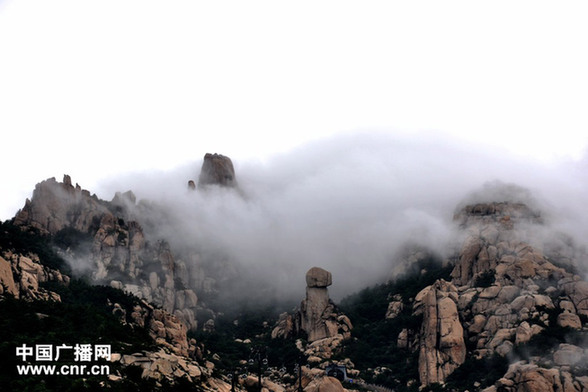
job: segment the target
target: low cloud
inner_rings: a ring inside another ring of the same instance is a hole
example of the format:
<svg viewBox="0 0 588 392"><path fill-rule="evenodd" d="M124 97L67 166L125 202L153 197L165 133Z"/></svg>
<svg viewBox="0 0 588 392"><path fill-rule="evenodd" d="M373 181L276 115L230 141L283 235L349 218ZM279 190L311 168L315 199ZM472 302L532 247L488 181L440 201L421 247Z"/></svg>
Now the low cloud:
<svg viewBox="0 0 588 392"><path fill-rule="evenodd" d="M445 256L455 237L455 228L452 218L457 207L468 201L513 197L532 201L534 207L544 209L550 225L559 230L565 230L581 241L585 238L588 217L582 205L587 193L581 163L551 164L528 161L499 150L429 136L402 138L373 133L340 136L311 143L264 161L233 161L240 190L212 187L207 190L189 191L187 185L189 179L197 180L202 160L168 172L138 173L113 179L103 184L97 193L106 199L117 191L132 190L138 198L155 204L159 215L149 218L153 224L148 226L152 235L167 238L174 249L195 249L204 254L220 254L239 265L245 276L255 277L257 281L245 286L253 290L264 284L275 289L279 295L301 298L304 294L304 274L311 266L319 266L333 272L332 296L336 299L387 278L394 265L396 256L407 242L421 244ZM516 185L508 195L497 193L487 184L495 181Z"/></svg>

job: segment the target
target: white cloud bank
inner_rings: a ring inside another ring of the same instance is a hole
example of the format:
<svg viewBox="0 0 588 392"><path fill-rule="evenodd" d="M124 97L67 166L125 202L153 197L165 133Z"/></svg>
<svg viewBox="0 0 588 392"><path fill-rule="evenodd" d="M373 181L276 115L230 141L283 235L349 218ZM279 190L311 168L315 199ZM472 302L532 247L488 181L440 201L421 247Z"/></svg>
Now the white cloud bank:
<svg viewBox="0 0 588 392"><path fill-rule="evenodd" d="M375 132L334 137L311 143L285 154L275 156L263 162L234 160L236 175L242 194L228 189L190 192L187 188L187 181L198 177L202 160L170 172L147 172L111 179L98 189L99 196L132 189L139 199L151 200L163 206L166 219L156 228L177 247L188 245L207 251L223 252L259 278L277 286L284 293L303 292L305 271L315 265L331 270L334 282L331 292L338 297L387 278L395 261L394 256L407 241L417 242L443 253L454 237L453 214L459 203L491 181L513 183L528 189L544 213L549 226L564 230L576 237L580 244L588 237L588 214L583 205L587 195L586 162L553 165L516 158L505 151L474 144L456 143L432 136L395 138Z"/></svg>

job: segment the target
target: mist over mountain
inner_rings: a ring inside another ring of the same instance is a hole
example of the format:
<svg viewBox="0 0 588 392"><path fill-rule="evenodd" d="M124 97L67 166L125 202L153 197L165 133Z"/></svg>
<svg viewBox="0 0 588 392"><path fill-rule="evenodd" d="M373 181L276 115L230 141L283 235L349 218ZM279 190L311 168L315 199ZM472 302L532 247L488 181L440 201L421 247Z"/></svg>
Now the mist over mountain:
<svg viewBox="0 0 588 392"><path fill-rule="evenodd" d="M201 160L175 170L156 173L134 173L105 181L96 191L106 199L117 191L132 190L142 206L150 203L153 224L148 231L169 241L173 249L197 248L200 252L221 255L239 266L254 280L248 287L253 290L260 284L274 287L278 296L298 297L305 270L317 265L332 271L335 283L331 289L332 297L338 298L388 277L406 243L423 246L442 256L446 255L457 239L452 217L455 211L466 203L495 200L523 202L542 212L545 223L541 237L550 237L557 231L565 231L581 247L586 237L588 218L581 205L588 193L581 163L552 164L530 161L478 145L453 142L433 137L411 138L391 137L374 133L365 133L326 139L301 146L295 150L260 161L234 161L238 190L212 186L205 190L189 191L187 182L198 178Z"/></svg>
<svg viewBox="0 0 588 392"><path fill-rule="evenodd" d="M446 383L447 390L519 391L518 386L557 386L560 379L570 391L586 389L586 323L588 319L586 228L584 162L538 163L479 146L453 143L434 138L407 139L365 134L325 139L266 160L244 161L213 153L173 171L134 173L110 179L97 189L85 190L67 174L60 183L54 177L39 182L13 220L3 222L0 252L0 298L16 297L16 307L26 308L28 301L62 301L70 307L84 302L75 291L95 297L110 324L146 329L141 342L148 351L120 356L121 375L140 361L142 378L196 381L215 390L229 390L228 378L209 378L214 366L226 371L242 361L254 340L273 348L272 359L305 357L307 392L328 380L328 364L336 360L351 376L406 391ZM275 369L272 380L292 387L295 381ZM152 367L152 363L180 364L181 369ZM152 352L149 341L162 348ZM214 389L217 382L225 383L223 389ZM490 367L489 373L471 370Z"/></svg>

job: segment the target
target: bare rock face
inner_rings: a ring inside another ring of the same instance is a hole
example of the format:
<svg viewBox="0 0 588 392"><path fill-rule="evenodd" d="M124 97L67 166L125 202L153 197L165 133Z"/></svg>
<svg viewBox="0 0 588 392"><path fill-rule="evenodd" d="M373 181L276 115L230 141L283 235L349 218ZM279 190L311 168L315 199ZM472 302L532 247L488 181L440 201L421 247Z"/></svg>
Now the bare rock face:
<svg viewBox="0 0 588 392"><path fill-rule="evenodd" d="M89 274L95 282L112 286L132 293L138 297L157 304L169 313L173 314L192 330L197 326L196 317L197 297L192 288L201 287L189 278L193 276L203 276L196 263L186 263L176 257L167 241L154 239L149 241L143 227L135 218L141 214L133 192L117 193L111 202L103 201L77 186L72 186L70 177L65 174L63 182L59 183L53 178L37 184L33 196L17 214L14 221L16 225L36 228L42 233L67 240L73 236L72 246L83 245L80 250L67 249L63 256L69 261L74 273ZM30 276L26 267L24 276Z"/></svg>
<svg viewBox="0 0 588 392"><path fill-rule="evenodd" d="M385 317L387 319L393 319L397 317L402 311L404 308L404 304L403 304L401 295L397 294L395 295L394 295L391 302L389 302L388 308Z"/></svg>
<svg viewBox="0 0 588 392"><path fill-rule="evenodd" d="M421 384L426 385L441 382L466 360L466 349L462 326L460 322L457 306L458 295L456 287L452 284L443 280L438 280L432 285L425 288L416 296L414 304L414 315L423 314L423 321L420 332L419 351L419 373Z"/></svg>
<svg viewBox="0 0 588 392"><path fill-rule="evenodd" d="M290 338L294 336L295 332L294 317L286 312L279 315L279 317L277 322L272 331L271 336L273 340L279 337L284 338Z"/></svg>
<svg viewBox="0 0 588 392"><path fill-rule="evenodd" d="M525 223L538 224L542 222L539 213L520 203L496 202L498 203L483 203L465 206L453 219L466 230L467 236L459 255L459 259L452 274L455 284L463 286L486 271L497 270L502 276L508 275L515 285L524 279L533 276L541 269L541 273L548 274L554 266L549 265L543 266L545 261L542 253L532 248L520 238L515 225Z"/></svg>
<svg viewBox="0 0 588 392"><path fill-rule="evenodd" d="M0 257L0 295L9 294L17 298L19 295L19 291L15 283L12 272L11 263L4 259L5 258Z"/></svg>
<svg viewBox="0 0 588 392"><path fill-rule="evenodd" d="M199 187L210 185L218 185L230 187L235 187L237 183L236 181L234 168L230 158L219 154L213 154L207 153L205 155L198 183Z"/></svg>
<svg viewBox="0 0 588 392"><path fill-rule="evenodd" d="M308 341L312 342L317 340L335 336L339 333L339 324L337 320L337 316L336 307L329 297L327 288L332 282L331 273L321 268L313 267L307 272L306 277L307 286L306 291L306 299L302 301L300 309L300 329L306 332L308 336Z"/></svg>
<svg viewBox="0 0 588 392"><path fill-rule="evenodd" d="M313 267L306 273L306 279L307 287L312 288L325 288L332 285L332 276L330 272L318 267Z"/></svg>
<svg viewBox="0 0 588 392"><path fill-rule="evenodd" d="M66 227L70 227L82 232L87 232L94 222L107 212L107 208L100 204L95 196L91 197L89 191L82 190L79 186L73 187L69 175L64 175L63 183L58 183L53 177L36 185L32 199L26 201L25 205L17 214L14 221L15 225L25 225L34 227L44 234L55 234Z"/></svg>
<svg viewBox="0 0 588 392"><path fill-rule="evenodd" d="M503 202L468 205L454 217L467 234L451 275L453 283L459 286L458 309L469 340L475 348L473 355L479 357L497 353L505 357L515 345L525 343L545 329L551 312L557 314L558 326L580 330L583 326L581 316L588 315L588 283L561 267L555 266L544 253L550 249L534 240L526 234L530 227L543 225L539 213L530 209L525 204Z"/></svg>
<svg viewBox="0 0 588 392"><path fill-rule="evenodd" d="M310 358L314 358L315 362L320 362L330 359L340 348L342 342L351 338L352 323L347 316L339 312L336 306L329 297L327 286L332 285L332 277L330 272L318 267L313 267L306 273L306 298L302 301L299 309L294 314L282 313L271 334L272 339L294 337L301 332L305 332L309 343L306 347L298 347Z"/></svg>
<svg viewBox="0 0 588 392"><path fill-rule="evenodd" d="M588 314L588 284L580 276L566 270L568 254L579 255L573 249L568 252L554 251L553 245L534 233L547 231L540 213L521 203L499 202L473 204L465 207L454 216L464 235L462 246L456 253L451 283L439 280L419 293L412 301L414 315L423 315L423 320L419 330L402 330L397 339L397 347L419 352L419 375L422 386L443 381L471 355L477 358L496 354L507 358L517 345L532 343L533 337L550 328L560 327L581 331L586 329L585 318ZM527 361L515 363L503 377L484 391L585 391L588 377L583 376L586 359L585 348L563 344ZM405 305L400 297L390 296L387 318L394 318ZM546 363L553 366L549 368L543 367Z"/></svg>
<svg viewBox="0 0 588 392"><path fill-rule="evenodd" d="M61 301L60 297L57 293L47 290L40 286L41 283L52 281L67 285L71 279L67 275L63 275L60 271L52 269L41 264L37 255L33 254L23 255L0 249L0 298L7 294L17 298L28 300L46 300Z"/></svg>

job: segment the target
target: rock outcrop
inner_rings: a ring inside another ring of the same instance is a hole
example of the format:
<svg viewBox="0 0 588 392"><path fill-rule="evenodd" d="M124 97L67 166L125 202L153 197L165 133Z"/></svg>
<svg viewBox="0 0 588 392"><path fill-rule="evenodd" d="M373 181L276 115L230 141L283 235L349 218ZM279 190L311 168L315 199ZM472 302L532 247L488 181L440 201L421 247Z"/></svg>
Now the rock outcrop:
<svg viewBox="0 0 588 392"><path fill-rule="evenodd" d="M302 301L299 309L294 314L282 313L271 333L271 338L291 338L305 332L308 342L307 347L300 346L299 348L308 358L309 362L317 364L329 359L340 350L341 342L351 338L352 323L348 317L340 312L337 307L329 297L327 287L332 284L332 276L330 272L318 267L313 267L306 273L306 298Z"/></svg>
<svg viewBox="0 0 588 392"><path fill-rule="evenodd" d="M217 390L222 381L212 378L213 365L209 363L202 365L203 359L201 350L194 339L188 339L186 326L175 316L162 309L156 308L141 299L128 309L118 303L112 303L107 299L107 305L112 308L112 314L116 315L122 324L128 324L133 328L144 327L157 347L156 351L145 351L138 353L122 355L118 353L112 353L111 361L120 363L123 367L137 366L142 369L141 377L160 381L165 379L172 384L181 379L200 384L205 390ZM7 296L26 301L62 301L59 295L42 287L41 283L52 282L64 285L70 285L70 277L58 270L43 265L38 255L31 253L24 255L13 250L0 249L0 302ZM119 372L108 375L108 380L116 382L122 380Z"/></svg>
<svg viewBox="0 0 588 392"><path fill-rule="evenodd" d="M74 273L91 276L96 283L107 284L119 289L130 292L139 297L160 306L180 319L189 328L197 328L196 315L198 300L195 290L203 290L212 284L200 266L198 254L188 254L189 262L177 258L166 240L149 237L138 220L141 215L149 216L150 206L137 203L133 192L117 193L111 202L105 202L76 185L72 186L70 177L65 175L62 184L52 178L37 184L33 196L17 214L14 220L15 225L37 228L41 233L52 237L64 248L63 257L68 260Z"/></svg>
<svg viewBox="0 0 588 392"><path fill-rule="evenodd" d="M0 249L0 297L8 295L18 299L33 300L49 300L60 301L59 295L40 286L41 283L48 282L56 282L64 284L68 284L70 280L69 276L63 274L59 271L48 267L41 264L38 255L29 253L27 256L12 252L14 251Z"/></svg>
<svg viewBox="0 0 588 392"><path fill-rule="evenodd" d="M508 357L518 345L525 344L548 328L555 326L580 331L586 328L588 297L588 283L554 262L560 253L550 253L550 246L544 245L532 234L544 225L544 220L539 212L522 203L498 202L467 205L455 215L455 221L465 234L462 245L456 254L450 282L440 280L422 290L411 302L414 316L422 316L423 320L419 329L403 328L396 339L398 347L419 353L418 367L421 384L443 383L469 356L481 358L495 354ZM514 369L501 382L499 390L515 391L524 390L534 383L545 383L551 385L552 390L560 390L552 375L566 379L566 368L546 371L539 364L546 361L556 362L555 348L542 356ZM401 295L391 295L386 318L393 320L407 306ZM568 374L576 385L582 385L582 377L573 371Z"/></svg>
<svg viewBox="0 0 588 392"><path fill-rule="evenodd" d="M160 380L166 379L172 382L177 379L184 378L191 383L202 382L204 378L210 377L212 373L212 368L200 365L198 362L176 354L167 352L164 348L157 351L147 351L119 356L115 356L123 366L137 366L142 369L141 378Z"/></svg>
<svg viewBox="0 0 588 392"><path fill-rule="evenodd" d="M340 335L345 339L350 338L351 323L347 317L338 313L336 306L329 297L327 287L332 284L332 277L330 272L318 267L313 267L306 273L306 298L301 302L300 309L298 313L299 329L307 333L309 343L322 339L330 338Z"/></svg>
<svg viewBox="0 0 588 392"><path fill-rule="evenodd" d="M575 275L553 264L540 248L532 245L525 229L530 224L540 225L542 221L538 213L521 204L497 203L469 206L456 217L468 232L452 274L454 284L460 285L458 305L469 341L476 343L475 356L485 356L496 352L502 355L508 354L516 343L527 341L546 327L549 321L550 314L557 314L558 325L579 329L583 326L578 315L586 315L588 302L588 284Z"/></svg>
<svg viewBox="0 0 588 392"><path fill-rule="evenodd" d="M585 350L579 347L567 344L561 344L557 350L553 355L553 365L548 367L543 366L525 361L518 361L510 365L505 375L501 378L492 386L485 389L484 392L495 392L499 391L508 392L555 392L559 391L572 392L579 392L588 390L588 376L582 375L574 375L572 369L580 364L583 368L582 374L586 371L586 361L588 358Z"/></svg>
<svg viewBox="0 0 588 392"><path fill-rule="evenodd" d="M443 280L438 281L424 289L415 297L413 315L424 315L420 333L419 352L419 375L421 384L426 385L441 382L466 360L466 349L462 326L460 322L457 306L458 294L456 287L452 284Z"/></svg>
<svg viewBox="0 0 588 392"><path fill-rule="evenodd" d="M317 267L313 267L307 272L306 277L307 286L306 289L306 299L302 301L300 309L300 329L306 332L308 336L308 341L311 342L336 335L338 331L338 327L336 319L335 307L329 297L327 287L332 284L332 280L331 273L323 269Z"/></svg>
<svg viewBox="0 0 588 392"><path fill-rule="evenodd" d="M198 186L201 187L209 185L217 185L229 187L235 187L237 184L233 164L230 158L219 154L212 154L208 153L205 154L198 182Z"/></svg>
<svg viewBox="0 0 588 392"><path fill-rule="evenodd" d="M108 214L108 209L100 203L97 197L82 189L78 184L74 187L71 182L70 176L64 174L63 183L58 183L55 178L51 178L36 185L32 199L27 199L24 207L15 215L14 222L17 225L34 227L44 234L54 235L64 228L71 228L81 232L88 232L90 228L95 227L103 215Z"/></svg>

